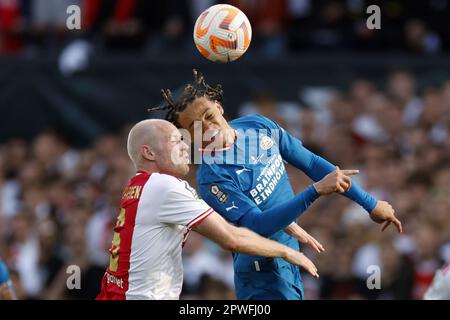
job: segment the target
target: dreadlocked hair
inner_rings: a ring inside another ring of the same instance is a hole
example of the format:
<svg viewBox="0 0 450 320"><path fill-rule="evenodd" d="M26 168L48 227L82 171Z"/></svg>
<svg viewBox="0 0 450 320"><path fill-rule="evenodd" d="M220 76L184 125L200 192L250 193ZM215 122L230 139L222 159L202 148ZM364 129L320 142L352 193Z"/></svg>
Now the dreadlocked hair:
<svg viewBox="0 0 450 320"><path fill-rule="evenodd" d="M186 85L180 97L176 101L173 99L172 92L168 89L161 89L162 95L165 102L163 105L157 107L149 108L148 112L163 110L169 110L165 117L166 120L172 123L177 127L181 127L178 121L178 114L184 110L192 102L197 98L201 97L205 97L212 101L216 101L221 102L223 98L223 93L222 86L219 84L214 87L207 84L202 74L195 69L193 69L194 81Z"/></svg>

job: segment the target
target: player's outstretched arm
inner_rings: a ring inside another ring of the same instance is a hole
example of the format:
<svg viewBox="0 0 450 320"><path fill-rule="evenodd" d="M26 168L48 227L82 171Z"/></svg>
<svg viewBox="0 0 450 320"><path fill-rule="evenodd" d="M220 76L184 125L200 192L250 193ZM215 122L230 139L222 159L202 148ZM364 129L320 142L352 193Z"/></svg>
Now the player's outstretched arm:
<svg viewBox="0 0 450 320"><path fill-rule="evenodd" d="M272 208L262 211L254 202L244 195L240 189L234 182L229 179L224 178L218 179L211 183L199 185L199 190L202 197L214 210L236 225L245 227L259 234L267 237L285 228L298 219L301 214L321 195L325 195L345 189L349 187L350 175L358 173L354 170L336 170L330 173L320 181L310 186L303 191L292 198ZM223 195L224 200L218 198L213 194L219 194Z"/></svg>
<svg viewBox="0 0 450 320"><path fill-rule="evenodd" d="M391 205L385 201L376 200L369 194L361 188L358 184L354 183L348 178L344 183L348 182L348 188L342 189L338 191L359 204L369 212L372 220L378 223L385 223L382 229L383 232L391 223L397 228L398 232L402 232L401 222L395 217L394 212L395 212ZM326 172L333 166L328 161L314 154L312 163L314 168L307 172L308 175L312 175L313 179L318 172ZM340 170L337 166L337 171L343 171L345 170Z"/></svg>
<svg viewBox="0 0 450 320"><path fill-rule="evenodd" d="M192 229L220 245L223 248L230 251L242 253L255 256L274 257L280 257L284 259L288 262L302 267L312 275L318 278L317 268L306 256L299 252L277 242L263 237L245 228L233 226L227 222L217 213L214 212Z"/></svg>
<svg viewBox="0 0 450 320"><path fill-rule="evenodd" d="M327 195L336 192L343 192L350 187L350 175L358 174L358 170L341 170L339 168L324 177L323 179L307 188L302 192L296 195L291 199L275 207L262 211L256 207L244 214L238 221L238 225L243 226L265 236L269 236L280 230L284 229L299 217L312 203L316 199L321 195Z"/></svg>
<svg viewBox="0 0 450 320"><path fill-rule="evenodd" d="M317 190L319 194L324 195L329 194L335 192L341 193L349 190L351 186L351 181L350 176L360 172L357 170L341 170L336 166L336 170L330 173L326 176L320 181L314 184L315 189ZM283 230L288 234L295 238L302 243L310 246L314 250L319 253L324 251L322 244L300 227L297 223L293 222Z"/></svg>
<svg viewBox="0 0 450 320"><path fill-rule="evenodd" d="M317 182L327 175L336 170L336 166L325 159L315 154L303 146L302 142L298 139L292 136L275 122L265 117L261 117L261 121L268 130L275 130L275 136L278 140L279 149L282 158L292 165L301 170L313 180ZM359 204L369 213L374 209L377 203L377 200L361 188L358 184L352 181L349 189L342 193L345 196Z"/></svg>
<svg viewBox="0 0 450 320"><path fill-rule="evenodd" d="M317 181L337 168L325 159L315 154L303 146L299 140L293 137L284 130L280 130L281 134L280 141L280 151L283 158L296 167L302 170L313 180ZM378 223L386 222L381 230L385 230L391 223L395 225L398 231L402 232L401 222L395 217L393 208L390 204L384 201L378 201L356 183L350 180L349 188L340 193L359 204L369 213L372 220Z"/></svg>

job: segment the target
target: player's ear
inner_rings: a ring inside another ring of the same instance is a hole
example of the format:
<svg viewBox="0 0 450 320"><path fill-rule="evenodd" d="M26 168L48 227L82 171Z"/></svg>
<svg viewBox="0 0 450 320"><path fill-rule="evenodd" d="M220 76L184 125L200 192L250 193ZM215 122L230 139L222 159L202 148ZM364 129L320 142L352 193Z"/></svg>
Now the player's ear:
<svg viewBox="0 0 450 320"><path fill-rule="evenodd" d="M143 158L150 161L154 161L156 153L149 147L151 146L145 145L141 145L141 154L142 158Z"/></svg>

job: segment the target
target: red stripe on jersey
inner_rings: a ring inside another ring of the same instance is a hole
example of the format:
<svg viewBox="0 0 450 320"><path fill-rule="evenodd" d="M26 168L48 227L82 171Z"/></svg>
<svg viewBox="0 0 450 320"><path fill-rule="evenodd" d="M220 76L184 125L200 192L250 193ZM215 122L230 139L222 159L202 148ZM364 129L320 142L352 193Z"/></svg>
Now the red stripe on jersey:
<svg viewBox="0 0 450 320"><path fill-rule="evenodd" d="M110 263L104 276L102 282L102 289L97 299L101 300L120 299L125 299L125 294L128 289L128 283L130 263L131 247L138 205L142 190L152 174L142 172L132 178L125 190L133 190L130 192L124 192L122 197L121 206L117 222L114 228L114 235L113 244L110 250Z"/></svg>
<svg viewBox="0 0 450 320"><path fill-rule="evenodd" d="M191 225L189 229L191 229L198 225L203 221L211 214L213 213L213 212L212 208L209 212L208 210L207 213L203 215L202 216L201 218L197 220Z"/></svg>
<svg viewBox="0 0 450 320"><path fill-rule="evenodd" d="M187 240L190 230L199 224L209 216L213 211L212 207L208 209L194 219L189 223L186 231L183 237L182 246L183 248Z"/></svg>
<svg viewBox="0 0 450 320"><path fill-rule="evenodd" d="M214 209L210 208L200 214L189 222L186 226L186 227L190 229L193 227L193 223L195 225L197 220L201 218L205 215L207 214L209 215L213 210Z"/></svg>

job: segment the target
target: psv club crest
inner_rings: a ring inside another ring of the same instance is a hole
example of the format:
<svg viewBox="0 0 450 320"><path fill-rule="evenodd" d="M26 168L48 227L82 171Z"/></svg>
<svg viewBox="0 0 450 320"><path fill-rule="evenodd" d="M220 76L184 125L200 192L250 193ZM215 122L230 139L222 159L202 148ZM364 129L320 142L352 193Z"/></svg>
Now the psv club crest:
<svg viewBox="0 0 450 320"><path fill-rule="evenodd" d="M274 141L269 137L264 135L260 139L260 148L263 150L267 150L271 148L274 144Z"/></svg>

